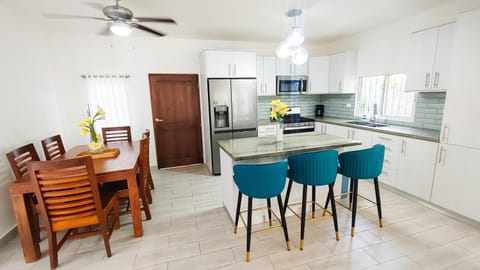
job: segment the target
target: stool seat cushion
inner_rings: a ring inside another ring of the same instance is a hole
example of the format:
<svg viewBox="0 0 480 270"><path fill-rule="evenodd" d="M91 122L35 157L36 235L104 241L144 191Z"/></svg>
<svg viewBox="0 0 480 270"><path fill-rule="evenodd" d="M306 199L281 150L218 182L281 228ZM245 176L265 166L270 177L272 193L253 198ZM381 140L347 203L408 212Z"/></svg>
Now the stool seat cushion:
<svg viewBox="0 0 480 270"><path fill-rule="evenodd" d="M233 167L234 174L233 179L241 193L254 198L265 199L277 196L283 191L285 185L288 165L287 160L283 160L279 162L266 164L238 164Z"/></svg>

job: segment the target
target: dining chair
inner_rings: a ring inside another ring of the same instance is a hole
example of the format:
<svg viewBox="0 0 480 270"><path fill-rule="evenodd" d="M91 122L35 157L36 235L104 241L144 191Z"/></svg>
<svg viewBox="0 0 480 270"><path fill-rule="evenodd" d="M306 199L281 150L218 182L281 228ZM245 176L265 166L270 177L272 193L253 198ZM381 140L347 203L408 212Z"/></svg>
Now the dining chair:
<svg viewBox="0 0 480 270"><path fill-rule="evenodd" d="M339 162L338 173L342 175L350 178L350 185L349 200L352 207L351 235L353 238L355 231L355 225L357 208L358 192L358 188L359 180L373 179L376 199L376 202L370 201L376 203L379 221L379 226L383 227L380 193L378 181L378 177L382 172L384 159L385 145L377 144L370 148L361 150L345 152L339 155ZM328 198L326 204L328 206Z"/></svg>
<svg viewBox="0 0 480 270"><path fill-rule="evenodd" d="M233 167L234 175L233 174L234 181L239 190L238 195L235 222L234 233L236 233L241 212L241 203L243 194L248 196L247 221L246 227L247 231L246 254L246 261L250 262L250 246L252 230L252 211L258 209L252 209L252 198L261 199L267 199L267 209L270 217L272 211L269 199L273 197L277 197L278 204L281 220L280 225L283 229L284 235L288 250L290 250L290 244L285 216L281 194L284 188L287 174L287 160L283 160L275 163L259 164L238 164Z"/></svg>
<svg viewBox="0 0 480 270"><path fill-rule="evenodd" d="M151 177L150 167L148 167L148 184L149 188L153 190L155 188L152 176ZM146 129L143 134L143 135L147 136L147 137L150 142L150 130L148 129ZM147 149L148 150L148 154L147 155L148 159L147 161L149 165L149 149ZM150 197L150 201L151 203L151 199Z"/></svg>
<svg viewBox="0 0 480 270"><path fill-rule="evenodd" d="M50 137L49 137L41 141L42 146L44 151L45 157L47 160L51 160L56 159L65 153L65 150L63 142L60 135L55 135Z"/></svg>
<svg viewBox="0 0 480 270"><path fill-rule="evenodd" d="M145 212L146 217L147 221L151 219L151 214L149 206L148 193L149 195L150 190L148 187L148 174L147 174L149 167L148 159L148 155L149 141L145 133L140 141L140 152L139 157L140 169L137 175L137 179L139 195L141 203L141 210ZM107 183L103 184L102 189L108 192L114 192L118 193L119 200L123 201L127 201L126 210L120 211L120 215L130 214L131 212L129 208L129 195L128 186L125 180L117 183Z"/></svg>
<svg viewBox="0 0 480 270"><path fill-rule="evenodd" d="M113 192L100 194L92 160L89 156L80 158L48 161L32 161L27 165L30 177L34 187L35 193L38 199L42 215L47 229L50 261L50 267L54 270L58 265L58 252L67 239L83 237L99 234L102 236L107 256L112 257L109 240L114 228L119 228L118 194ZM98 230L94 231L88 230L84 233L73 234L74 230L80 228L94 225L98 225ZM67 231L58 243L57 241L57 232ZM112 213L114 218L109 227L107 216Z"/></svg>
<svg viewBox="0 0 480 270"><path fill-rule="evenodd" d="M289 166L288 175L289 181L285 198L284 211L288 208L297 216L300 216L292 210L288 204L292 185L292 181L302 185L303 189L301 207L301 215L300 250L303 250L304 246L305 222L306 218L307 196L307 190L308 186L312 186L312 199L311 203L312 211L312 219L315 219L315 207L316 203L315 198L316 187L328 185L328 199L330 197L334 227L337 241L339 240L339 235L336 208L334 197L333 188L337 173L338 159L338 152L334 150L317 151L317 152L295 154L288 156L288 162Z"/></svg>
<svg viewBox="0 0 480 270"><path fill-rule="evenodd" d="M131 127L129 126L118 126L116 127L106 127L102 128L102 134L104 143L115 142L121 142L126 141L131 142L132 140L131 131Z"/></svg>

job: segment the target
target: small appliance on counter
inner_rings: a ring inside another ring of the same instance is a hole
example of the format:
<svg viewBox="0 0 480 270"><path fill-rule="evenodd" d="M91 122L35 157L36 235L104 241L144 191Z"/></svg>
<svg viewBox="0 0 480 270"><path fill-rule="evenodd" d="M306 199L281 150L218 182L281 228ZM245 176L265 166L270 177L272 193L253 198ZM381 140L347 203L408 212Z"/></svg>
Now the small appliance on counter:
<svg viewBox="0 0 480 270"><path fill-rule="evenodd" d="M324 115L324 105L316 105L315 110L315 115L318 117L323 117Z"/></svg>

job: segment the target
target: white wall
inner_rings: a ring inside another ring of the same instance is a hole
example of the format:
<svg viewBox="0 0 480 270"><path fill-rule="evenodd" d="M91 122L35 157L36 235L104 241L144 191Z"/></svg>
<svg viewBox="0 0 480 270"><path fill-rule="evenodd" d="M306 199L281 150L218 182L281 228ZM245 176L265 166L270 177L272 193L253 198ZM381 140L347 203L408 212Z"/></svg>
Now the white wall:
<svg viewBox="0 0 480 270"><path fill-rule="evenodd" d="M14 177L5 157L5 153L22 145L33 142L42 158L43 152L40 144L40 140L60 132L60 127L56 96L51 86L50 59L48 55L48 45L45 38L45 33L38 27L38 23L24 16L15 10L11 10L0 6L0 32L2 36L0 44L0 80L1 84L0 93L0 114L2 118L0 129L0 151L3 155L0 159L0 238L14 227L16 223L11 208L10 196L8 192L8 186Z"/></svg>

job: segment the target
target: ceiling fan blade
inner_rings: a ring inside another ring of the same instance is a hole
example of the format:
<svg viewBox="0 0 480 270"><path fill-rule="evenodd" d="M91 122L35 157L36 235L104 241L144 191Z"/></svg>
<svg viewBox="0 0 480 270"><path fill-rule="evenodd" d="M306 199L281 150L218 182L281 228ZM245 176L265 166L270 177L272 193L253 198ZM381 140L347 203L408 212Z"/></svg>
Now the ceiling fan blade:
<svg viewBox="0 0 480 270"><path fill-rule="evenodd" d="M164 18L146 17L134 17L140 22L154 22L167 23L171 23L176 24L176 21L170 18Z"/></svg>
<svg viewBox="0 0 480 270"><path fill-rule="evenodd" d="M43 14L44 17L50 19L91 19L105 21L110 21L110 19L103 18L99 17L88 16L76 15L55 14Z"/></svg>
<svg viewBox="0 0 480 270"><path fill-rule="evenodd" d="M132 26L145 31L159 36L164 36L166 35L162 33L147 27L136 23L135 24L131 24Z"/></svg>
<svg viewBox="0 0 480 270"><path fill-rule="evenodd" d="M99 3L91 2L84 2L86 1L82 2L84 4L98 10L102 11L104 7L104 5Z"/></svg>

